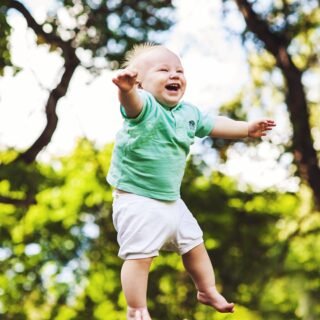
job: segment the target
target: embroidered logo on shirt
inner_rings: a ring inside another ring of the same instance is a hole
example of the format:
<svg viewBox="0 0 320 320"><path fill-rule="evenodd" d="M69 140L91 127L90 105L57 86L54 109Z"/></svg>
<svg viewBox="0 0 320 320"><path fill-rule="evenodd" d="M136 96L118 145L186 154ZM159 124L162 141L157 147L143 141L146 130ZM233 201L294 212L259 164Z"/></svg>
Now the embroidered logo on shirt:
<svg viewBox="0 0 320 320"><path fill-rule="evenodd" d="M190 120L189 123L189 129L191 130L195 130L195 122L192 120Z"/></svg>

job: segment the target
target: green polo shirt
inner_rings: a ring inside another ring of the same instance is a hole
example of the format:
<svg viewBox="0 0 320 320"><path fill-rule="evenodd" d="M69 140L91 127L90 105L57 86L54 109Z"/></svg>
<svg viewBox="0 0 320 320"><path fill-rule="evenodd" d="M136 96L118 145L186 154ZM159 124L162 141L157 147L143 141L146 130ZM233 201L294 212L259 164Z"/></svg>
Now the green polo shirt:
<svg viewBox="0 0 320 320"><path fill-rule="evenodd" d="M156 199L171 201L180 198L180 189L190 145L194 142L194 138L207 136L213 128L213 118L205 116L195 107L187 103L181 102L172 109L162 105L148 92L140 90L139 94L143 100L143 107L141 113L135 118L128 118L123 107L121 107L121 112L124 119L124 124L122 128L117 134L110 167L107 178L110 185L121 190Z"/></svg>

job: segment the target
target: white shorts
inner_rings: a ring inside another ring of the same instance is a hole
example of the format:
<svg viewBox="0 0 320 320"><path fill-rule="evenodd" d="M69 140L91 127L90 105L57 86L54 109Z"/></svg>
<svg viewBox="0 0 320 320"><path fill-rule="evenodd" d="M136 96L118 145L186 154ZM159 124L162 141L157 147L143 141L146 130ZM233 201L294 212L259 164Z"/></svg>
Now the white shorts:
<svg viewBox="0 0 320 320"><path fill-rule="evenodd" d="M120 248L118 256L123 259L138 259L151 257L159 255L159 250L174 251L181 255L186 253L196 246L203 242L203 233L195 218L181 199L174 201L163 201L149 198L129 193L120 193L115 190L113 205L113 223L118 234L117 238Z"/></svg>

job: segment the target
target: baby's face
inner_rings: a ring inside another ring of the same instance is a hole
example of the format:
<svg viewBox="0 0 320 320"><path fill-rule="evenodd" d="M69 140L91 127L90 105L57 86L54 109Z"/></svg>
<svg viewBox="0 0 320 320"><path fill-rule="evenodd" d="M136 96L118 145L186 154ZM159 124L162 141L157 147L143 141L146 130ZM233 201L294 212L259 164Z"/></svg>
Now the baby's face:
<svg viewBox="0 0 320 320"><path fill-rule="evenodd" d="M143 55L137 63L138 69L138 79L142 88L152 94L160 103L169 107L175 107L181 99L185 92L186 86L186 81L180 59L174 53L167 49L162 47L153 49Z"/></svg>

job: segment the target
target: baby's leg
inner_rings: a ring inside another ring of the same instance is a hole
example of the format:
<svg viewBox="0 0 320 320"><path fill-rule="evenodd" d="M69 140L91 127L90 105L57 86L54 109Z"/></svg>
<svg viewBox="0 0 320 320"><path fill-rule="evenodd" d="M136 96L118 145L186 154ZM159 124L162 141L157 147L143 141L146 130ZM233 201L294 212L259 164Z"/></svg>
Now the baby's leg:
<svg viewBox="0 0 320 320"><path fill-rule="evenodd" d="M218 292L216 288L215 283L214 271L210 260L206 250L203 244L200 244L182 256L184 265L194 282L198 291L197 297L199 302L214 307L217 311L226 313L229 312L234 312L234 303L228 303L224 297Z"/></svg>
<svg viewBox="0 0 320 320"><path fill-rule="evenodd" d="M126 260L123 265L121 272L121 280L122 286L127 303L128 307L127 318L129 320L151 320L150 316L147 310L147 290L148 276L152 258L146 258L140 259Z"/></svg>

